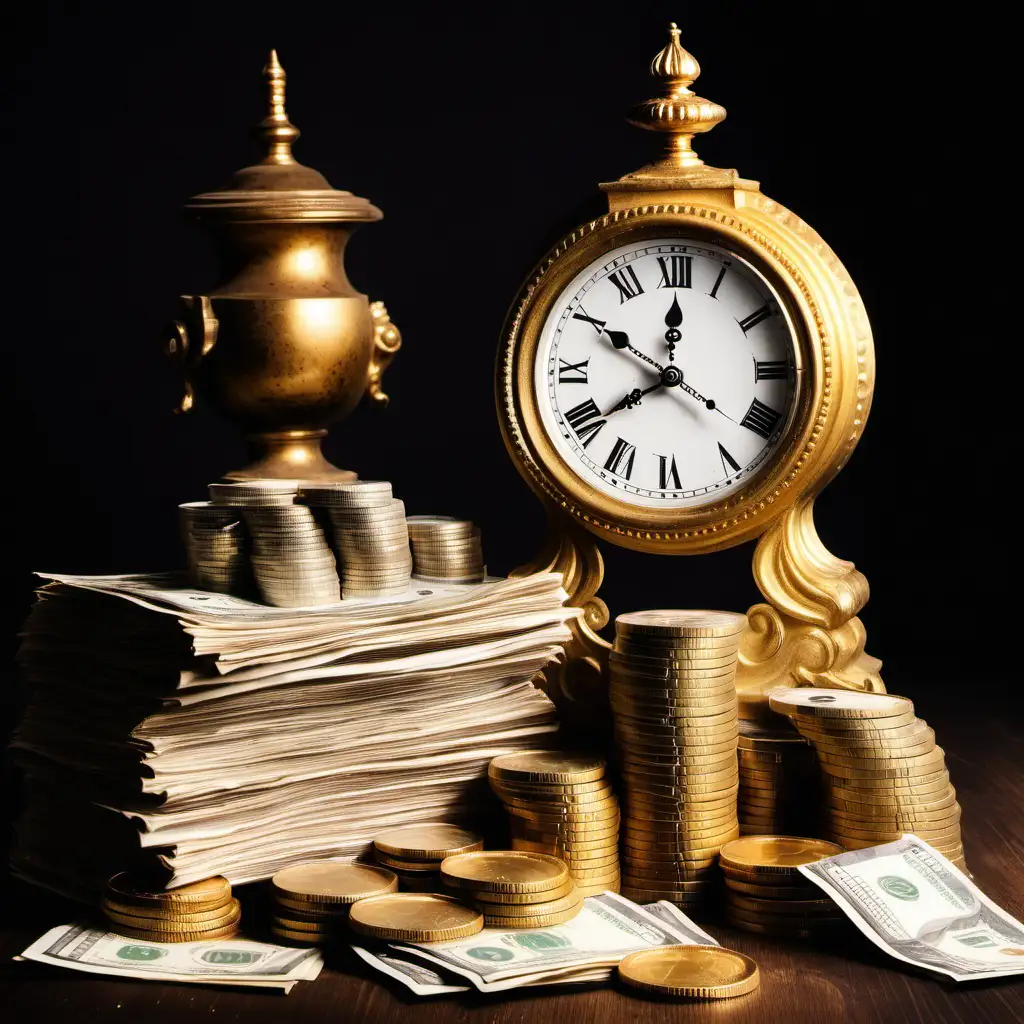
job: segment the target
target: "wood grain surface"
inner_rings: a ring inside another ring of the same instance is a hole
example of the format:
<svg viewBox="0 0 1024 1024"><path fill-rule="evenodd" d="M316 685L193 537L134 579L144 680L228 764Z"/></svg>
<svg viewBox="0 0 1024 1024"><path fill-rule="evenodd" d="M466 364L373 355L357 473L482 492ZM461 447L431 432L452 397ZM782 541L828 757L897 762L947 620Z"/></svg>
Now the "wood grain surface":
<svg viewBox="0 0 1024 1024"><path fill-rule="evenodd" d="M337 1022L380 1022L384 1024L510 1024L553 1021L559 1024L614 1024L620 1022L728 1021L732 1024L867 1022L874 1024L1002 1024L1024 1020L1024 979L956 985L929 975L911 973L856 934L827 945L773 939L737 931L712 920L702 922L724 944L752 956L761 968L761 988L748 996L712 1003L656 1002L612 986L417 999L398 984L376 974L345 949L329 952L319 980L300 983L289 996L221 988L113 980L11 959L48 928L74 919L75 907L20 884L10 884L0 904L0 1005L8 1022L120 1021L143 1024L210 1021ZM1018 705L994 694L961 707L944 699L933 708L927 699L917 699L919 713L935 726L961 803L968 865L985 894L1019 919L1024 919L1024 747Z"/></svg>

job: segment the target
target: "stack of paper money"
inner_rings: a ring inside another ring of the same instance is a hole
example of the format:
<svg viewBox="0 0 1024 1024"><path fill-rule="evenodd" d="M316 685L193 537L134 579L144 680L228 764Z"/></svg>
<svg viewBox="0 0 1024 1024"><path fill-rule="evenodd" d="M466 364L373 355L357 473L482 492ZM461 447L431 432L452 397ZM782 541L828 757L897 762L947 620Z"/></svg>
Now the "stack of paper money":
<svg viewBox="0 0 1024 1024"><path fill-rule="evenodd" d="M18 875L61 892L96 902L111 874L135 868L163 868L171 888L219 873L235 884L263 878L296 861L370 852L373 837L389 827L421 821L469 822L493 801L486 783L487 763L498 754L548 745L557 727L553 705L530 681L571 636L566 622L579 613L565 605L559 574L471 584L423 584L394 597L350 600L315 611L272 608L231 596L192 590L170 577L48 577L27 624L20 658L29 689L26 713L12 745L26 775L26 800L12 863Z"/></svg>

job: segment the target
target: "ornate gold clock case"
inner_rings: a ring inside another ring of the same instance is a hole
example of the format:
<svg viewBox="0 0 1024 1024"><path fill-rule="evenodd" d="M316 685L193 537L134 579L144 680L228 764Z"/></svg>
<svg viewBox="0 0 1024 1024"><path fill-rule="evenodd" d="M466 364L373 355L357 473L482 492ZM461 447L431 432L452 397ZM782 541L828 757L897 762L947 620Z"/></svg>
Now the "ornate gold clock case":
<svg viewBox="0 0 1024 1024"><path fill-rule="evenodd" d="M657 555L696 554L720 550L760 536L752 568L765 602L751 607L737 680L746 716L756 717L768 687L783 684L882 690L880 662L864 653L865 630L857 614L868 598L868 583L852 564L835 557L821 543L813 522L813 498L850 458L869 412L874 376L873 343L864 306L846 269L814 230L734 171L708 167L692 152L692 137L724 119L724 109L691 93L700 66L678 43L679 30L672 24L670 42L651 63L664 94L633 109L630 122L666 135L669 150L662 159L603 187L609 198L609 214L578 228L545 256L513 302L497 364L497 401L504 440L520 472L550 510L548 545L533 563L517 571L562 570L572 602L586 610L566 662L548 676L549 691L563 703L600 703L606 642L596 634L609 618L598 591L604 571L596 538Z"/></svg>

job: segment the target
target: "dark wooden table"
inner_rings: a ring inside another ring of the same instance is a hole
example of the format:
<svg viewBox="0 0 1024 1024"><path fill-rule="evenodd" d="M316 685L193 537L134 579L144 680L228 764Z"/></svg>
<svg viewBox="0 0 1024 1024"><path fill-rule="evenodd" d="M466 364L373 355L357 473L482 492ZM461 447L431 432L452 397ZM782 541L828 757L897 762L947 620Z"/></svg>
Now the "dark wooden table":
<svg viewBox="0 0 1024 1024"><path fill-rule="evenodd" d="M716 1021L799 1024L833 1022L1001 1024L1024 1020L1024 979L957 985L910 972L856 934L828 946L765 938L706 921L707 928L724 944L754 957L761 969L761 986L755 993L733 1000L700 1005L649 1001L612 986L482 996L473 994L419 1000L397 983L377 975L343 950L330 954L319 980L300 983L289 996L230 989L115 980L9 959L53 925L73 920L74 907L15 884L0 905L0 1013L11 1022L123 1021L127 1024L212 1021L391 1022L437 1024L480 1022L555 1022L567 1024L618 1022ZM1020 724L1020 706L1007 694L964 688L959 702L918 700L918 711L936 727L962 806L968 865L985 893L1018 919L1024 919L1024 736Z"/></svg>

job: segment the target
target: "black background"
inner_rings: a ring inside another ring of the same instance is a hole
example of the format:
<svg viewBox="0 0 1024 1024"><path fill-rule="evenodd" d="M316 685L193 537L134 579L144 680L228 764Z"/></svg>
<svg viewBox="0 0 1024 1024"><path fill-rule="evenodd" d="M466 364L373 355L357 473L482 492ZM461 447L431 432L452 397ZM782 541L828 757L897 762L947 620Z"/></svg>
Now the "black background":
<svg viewBox="0 0 1024 1024"><path fill-rule="evenodd" d="M1004 675L1005 596L1016 558L1015 468L1016 302L992 282L1013 235L1009 180L980 117L996 100L991 30L977 5L952 27L919 5L677 3L476 7L460 13L441 5L193 3L23 5L8 29L2 97L4 251L5 585L9 647L31 597L31 571L121 572L177 566L176 504L204 497L204 485L245 460L239 432L205 408L174 417L179 381L160 355L160 328L175 312L177 294L205 291L216 279L208 240L180 211L187 196L216 187L259 155L246 130L264 114L263 64L272 45L288 71L288 113L303 132L296 156L385 210L384 222L359 229L348 250L349 277L369 297L385 299L405 344L384 382L393 402L385 412L364 407L332 432L327 455L365 477L391 479L410 511L470 516L482 526L490 570L503 573L532 556L544 534L540 508L505 454L494 412L493 365L505 310L533 262L562 234L603 209L597 186L651 160L658 141L624 122L625 109L652 93L647 67L673 18L704 71L696 90L728 108L728 120L697 145L708 163L738 169L816 228L841 257L863 293L875 330L878 382L870 423L855 457L818 502L817 524L826 545L867 573L874 594L863 615L890 691L915 694ZM702 558L654 558L608 549L604 596L614 611L669 605L744 608L755 600L747 546Z"/></svg>

